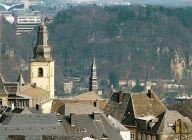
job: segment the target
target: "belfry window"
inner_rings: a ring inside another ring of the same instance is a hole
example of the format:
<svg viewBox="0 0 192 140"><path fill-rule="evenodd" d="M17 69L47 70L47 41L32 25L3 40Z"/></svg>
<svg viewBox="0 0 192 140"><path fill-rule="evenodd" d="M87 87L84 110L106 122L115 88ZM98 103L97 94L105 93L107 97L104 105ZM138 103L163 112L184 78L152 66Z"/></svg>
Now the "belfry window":
<svg viewBox="0 0 192 140"><path fill-rule="evenodd" d="M44 69L40 68L38 70L38 77L43 77L43 70Z"/></svg>

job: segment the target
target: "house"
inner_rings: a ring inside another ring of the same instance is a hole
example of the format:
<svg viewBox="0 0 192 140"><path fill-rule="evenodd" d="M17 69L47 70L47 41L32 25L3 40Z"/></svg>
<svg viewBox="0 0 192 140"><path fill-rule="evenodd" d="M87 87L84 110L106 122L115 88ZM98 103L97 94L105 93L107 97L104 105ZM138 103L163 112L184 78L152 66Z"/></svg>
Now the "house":
<svg viewBox="0 0 192 140"><path fill-rule="evenodd" d="M68 115L60 116L61 125L62 124L63 124L65 131L67 135L82 135L84 140L89 139L89 140L94 139L100 140L104 139L115 140L123 140L123 139L120 134L117 130L118 129L114 128L107 118L101 113L99 112L93 112L95 113L87 114L80 114L70 113L70 115Z"/></svg>
<svg viewBox="0 0 192 140"><path fill-rule="evenodd" d="M183 116L176 111L169 111L164 105L150 89L147 93L129 93L115 92L110 96L109 100L106 104L103 109L104 113L111 116L119 121L131 131L131 140L137 140L135 139L143 140L147 139L156 140L162 140L166 139L165 137L174 135L174 137L178 137L177 136L175 129L174 131L175 123L178 119L180 119L191 124L191 123L189 119Z"/></svg>

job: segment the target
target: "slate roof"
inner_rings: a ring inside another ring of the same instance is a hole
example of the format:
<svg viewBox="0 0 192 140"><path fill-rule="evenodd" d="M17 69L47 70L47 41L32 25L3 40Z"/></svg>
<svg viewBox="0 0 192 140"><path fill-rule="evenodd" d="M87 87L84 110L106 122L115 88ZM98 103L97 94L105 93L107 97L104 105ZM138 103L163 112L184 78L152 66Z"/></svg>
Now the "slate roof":
<svg viewBox="0 0 192 140"><path fill-rule="evenodd" d="M191 123L190 119L181 115L180 113L174 110L170 110L166 111L163 115L163 117L161 123L159 127L158 134L173 134L175 133L175 129L174 131L173 127L175 125L175 121L179 119L181 119L181 120L186 122ZM170 126L173 125L172 127Z"/></svg>
<svg viewBox="0 0 192 140"><path fill-rule="evenodd" d="M94 114L75 114L74 116L75 126L71 126L70 120L70 116L69 115L62 117L61 118L63 122L62 123L67 134L67 135L74 134L79 134L83 135L83 138L88 137L93 138L100 139L103 137L108 137L109 140L122 140L122 136L121 138L119 131L118 133L117 131L102 114L100 114L100 119L98 120L94 120L93 115Z"/></svg>
<svg viewBox="0 0 192 140"><path fill-rule="evenodd" d="M92 91L90 91L79 95L74 98L84 100L95 99L103 99L101 96Z"/></svg>
<svg viewBox="0 0 192 140"><path fill-rule="evenodd" d="M144 86L136 85L129 91L132 93L139 93L144 92L145 88Z"/></svg>
<svg viewBox="0 0 192 140"><path fill-rule="evenodd" d="M42 135L42 137L40 137L40 140L75 140L73 139L78 140L82 140L83 139L82 136L76 136L78 135L71 136L73 135L69 136L63 135L62 136L54 135ZM32 136L28 137L23 135L11 135L6 139L8 140L12 139L10 140L26 140L26 139L30 140L34 140L36 138Z"/></svg>
<svg viewBox="0 0 192 140"><path fill-rule="evenodd" d="M114 127L119 129L121 131L129 131L129 129L122 125L119 121L112 117L113 116L108 115L108 119L112 122Z"/></svg>
<svg viewBox="0 0 192 140"><path fill-rule="evenodd" d="M38 86L34 87L32 85L28 84L29 85L21 86L20 87L19 94L17 95L22 95L22 94L29 97L36 98L37 98L44 95L49 94L49 91L46 90L39 87Z"/></svg>
<svg viewBox="0 0 192 140"><path fill-rule="evenodd" d="M0 105L0 114L2 114L2 112L8 112L12 109L10 107L6 106Z"/></svg>
<svg viewBox="0 0 192 140"><path fill-rule="evenodd" d="M10 94L16 94L18 90L18 89L19 86L17 82L4 82L4 85L7 93Z"/></svg>
<svg viewBox="0 0 192 140"><path fill-rule="evenodd" d="M122 98L122 103L119 103L119 92L114 92L111 96L109 100L104 107L103 110L106 115L110 115L114 118L115 118L121 122L122 122L126 108L127 108L130 97L131 94L129 93L123 93Z"/></svg>
<svg viewBox="0 0 192 140"><path fill-rule="evenodd" d="M62 125L60 124L58 124L58 120L55 114L14 114L13 117L6 117L10 120L8 124L6 125L0 125L0 139L2 140L6 139L9 135L23 135L29 137L37 137L37 139L41 137L43 135L56 135L61 136L66 134L64 129Z"/></svg>
<svg viewBox="0 0 192 140"><path fill-rule="evenodd" d="M42 114L38 109L37 111L35 107L28 107L20 108L22 107L17 107L15 108L10 112L15 113L19 113L26 114L24 113L33 114Z"/></svg>
<svg viewBox="0 0 192 140"><path fill-rule="evenodd" d="M111 96L109 100L104 107L103 110L106 115L110 115L120 121L122 124L127 125L136 125L135 123L135 119L138 118L150 116L155 116L155 117L166 111L167 111L167 109L160 101L154 93L151 93L149 97L148 93L138 93L140 94L132 93L122 93L122 102L119 103L119 92L114 92Z"/></svg>
<svg viewBox="0 0 192 140"><path fill-rule="evenodd" d="M109 99L100 99L96 100L98 99L86 100L74 99L70 99L64 98L66 99L53 99L51 110L52 113L56 113L60 107L61 106L65 103L88 103L92 105L96 102L98 102L99 109L102 109L108 100Z"/></svg>
<svg viewBox="0 0 192 140"><path fill-rule="evenodd" d="M72 112L76 114L91 114L91 113L96 111L100 111L100 109L97 109L99 108L93 106L93 105L86 103L66 103L64 104L58 109L57 113L61 114L62 115L70 115L71 112L72 114Z"/></svg>

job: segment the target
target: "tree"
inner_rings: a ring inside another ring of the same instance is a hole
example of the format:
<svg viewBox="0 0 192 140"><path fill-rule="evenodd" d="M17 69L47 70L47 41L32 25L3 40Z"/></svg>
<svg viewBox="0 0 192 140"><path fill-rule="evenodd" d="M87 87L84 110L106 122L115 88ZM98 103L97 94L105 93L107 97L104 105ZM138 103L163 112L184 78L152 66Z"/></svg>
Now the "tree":
<svg viewBox="0 0 192 140"><path fill-rule="evenodd" d="M114 88L119 88L119 76L116 72L112 71L109 73L109 77L110 85L113 85Z"/></svg>

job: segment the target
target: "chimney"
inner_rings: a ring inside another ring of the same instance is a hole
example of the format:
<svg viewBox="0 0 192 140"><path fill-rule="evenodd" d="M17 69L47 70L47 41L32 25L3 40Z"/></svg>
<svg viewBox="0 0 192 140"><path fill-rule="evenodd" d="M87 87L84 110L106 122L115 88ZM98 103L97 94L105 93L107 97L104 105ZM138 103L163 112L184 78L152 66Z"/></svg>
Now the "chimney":
<svg viewBox="0 0 192 140"><path fill-rule="evenodd" d="M97 107L98 108L99 108L99 104L97 100L94 102L93 101L93 106Z"/></svg>
<svg viewBox="0 0 192 140"><path fill-rule="evenodd" d="M152 98L152 89L149 89L148 92L148 94L147 94L149 98Z"/></svg>
<svg viewBox="0 0 192 140"><path fill-rule="evenodd" d="M70 120L71 126L75 126L75 113L70 113Z"/></svg>
<svg viewBox="0 0 192 140"><path fill-rule="evenodd" d="M93 112L93 119L96 121L100 121L100 112Z"/></svg>
<svg viewBox="0 0 192 140"><path fill-rule="evenodd" d="M121 90L119 92L119 103L122 103L122 96L123 94Z"/></svg>
<svg viewBox="0 0 192 140"><path fill-rule="evenodd" d="M34 88L36 88L36 81L34 84Z"/></svg>
<svg viewBox="0 0 192 140"><path fill-rule="evenodd" d="M36 104L36 110L39 110L39 106L40 105Z"/></svg>

